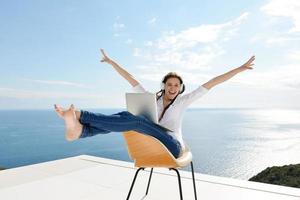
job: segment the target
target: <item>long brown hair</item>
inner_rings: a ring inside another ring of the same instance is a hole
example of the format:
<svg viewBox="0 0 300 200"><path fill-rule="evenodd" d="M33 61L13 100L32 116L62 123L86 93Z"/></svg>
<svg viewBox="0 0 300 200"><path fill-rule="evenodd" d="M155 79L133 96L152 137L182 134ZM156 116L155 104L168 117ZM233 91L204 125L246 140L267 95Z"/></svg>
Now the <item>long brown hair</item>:
<svg viewBox="0 0 300 200"><path fill-rule="evenodd" d="M162 87L160 91L156 93L157 100L158 100L164 96L165 92L164 86L166 83L168 79L172 78L176 78L180 81L181 89L174 99L165 107L160 117L159 116L159 120L160 122L163 117L166 111L173 103L176 99L178 95L183 93L185 90L185 84L184 86L183 81L181 77L181 75L180 77L177 73L173 72L169 72L169 73L165 75L162 81Z"/></svg>

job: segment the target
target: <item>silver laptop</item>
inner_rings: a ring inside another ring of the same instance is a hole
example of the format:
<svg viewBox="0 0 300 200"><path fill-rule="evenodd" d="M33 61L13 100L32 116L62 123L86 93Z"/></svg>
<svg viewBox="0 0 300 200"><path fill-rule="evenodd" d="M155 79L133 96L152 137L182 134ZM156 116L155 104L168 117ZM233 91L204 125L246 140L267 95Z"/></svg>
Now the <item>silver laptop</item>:
<svg viewBox="0 0 300 200"><path fill-rule="evenodd" d="M126 101L127 111L135 115L141 115L152 121L163 129L167 131L173 132L173 131L169 129L158 124L158 115L157 108L156 95L151 93L126 93Z"/></svg>

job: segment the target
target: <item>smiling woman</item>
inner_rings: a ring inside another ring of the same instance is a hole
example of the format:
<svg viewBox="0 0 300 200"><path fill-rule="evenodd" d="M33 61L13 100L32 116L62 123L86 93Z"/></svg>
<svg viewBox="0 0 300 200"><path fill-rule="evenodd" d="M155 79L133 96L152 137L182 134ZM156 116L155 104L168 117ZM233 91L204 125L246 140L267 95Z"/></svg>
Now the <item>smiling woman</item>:
<svg viewBox="0 0 300 200"><path fill-rule="evenodd" d="M86 111L77 111L73 105L67 110L55 105L55 109L58 115L65 120L66 130L66 139L70 141L76 140L80 138L90 137L100 134L106 134L112 132L122 132L132 130L152 136L159 140L165 145L175 158L178 158L185 148L182 133L182 123L184 111L194 102L208 92L208 90L223 82L228 80L237 74L241 72L252 68L255 57L253 56L244 64L226 73L216 77L201 85L193 91L187 94L181 95L184 91L184 86L183 81L180 76L173 72L168 73L162 80L162 88L157 94L157 106L160 125L172 131L167 131L145 117L138 115L134 115L126 111L121 112L111 115L106 115L99 113L94 113ZM100 61L110 65L126 80L130 83L134 91L140 93L145 93L147 92L140 83L129 73L114 61L107 56L103 49L100 50L104 58Z"/></svg>

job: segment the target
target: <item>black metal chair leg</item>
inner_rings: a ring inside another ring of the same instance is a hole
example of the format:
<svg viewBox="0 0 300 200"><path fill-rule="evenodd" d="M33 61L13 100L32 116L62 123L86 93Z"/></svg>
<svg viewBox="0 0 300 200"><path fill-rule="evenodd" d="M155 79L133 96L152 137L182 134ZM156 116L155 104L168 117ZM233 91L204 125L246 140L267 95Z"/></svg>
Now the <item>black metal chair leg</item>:
<svg viewBox="0 0 300 200"><path fill-rule="evenodd" d="M133 181L131 185L130 190L127 196L126 200L129 200L129 198L131 194L135 181L140 170L144 170L144 168L141 168L137 169L137 170L134 177Z"/></svg>
<svg viewBox="0 0 300 200"><path fill-rule="evenodd" d="M193 162L191 160L191 168L192 172L193 184L194 190L195 200L197 200L196 184L194 174Z"/></svg>
<svg viewBox="0 0 300 200"><path fill-rule="evenodd" d="M180 198L182 200L183 200L182 189L181 182L181 178L178 170L174 168L170 168L170 170L174 170L177 174L179 186Z"/></svg>
<svg viewBox="0 0 300 200"><path fill-rule="evenodd" d="M151 170L149 178L147 187L146 194L147 196L149 188L152 175L153 171L153 168L151 168Z"/></svg>
<svg viewBox="0 0 300 200"><path fill-rule="evenodd" d="M181 179L180 174L178 170L174 168L170 168L169 170L174 170L176 172L178 179L179 189L180 195L180 199L183 200L182 190ZM126 200L129 200L130 196L136 180L138 174L140 170L144 170L146 168L138 168L136 172L132 183L128 194ZM193 184L195 200L197 200L196 184L195 180L193 164L191 161L191 166L192 174ZM146 194L147 196L149 189L151 180L153 171L153 168L151 168L151 170L149 178L147 187Z"/></svg>

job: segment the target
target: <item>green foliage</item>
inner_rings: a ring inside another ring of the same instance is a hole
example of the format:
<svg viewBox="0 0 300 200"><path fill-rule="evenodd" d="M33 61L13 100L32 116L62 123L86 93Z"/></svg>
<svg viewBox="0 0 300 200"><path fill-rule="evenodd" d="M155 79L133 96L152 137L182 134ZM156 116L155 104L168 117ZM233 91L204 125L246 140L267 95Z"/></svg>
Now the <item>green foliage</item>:
<svg viewBox="0 0 300 200"><path fill-rule="evenodd" d="M287 165L279 167L278 166L270 167L269 167L261 172L255 176L249 179L249 181L253 181L258 182L267 183L285 186L300 188L300 164L295 164L297 165Z"/></svg>

